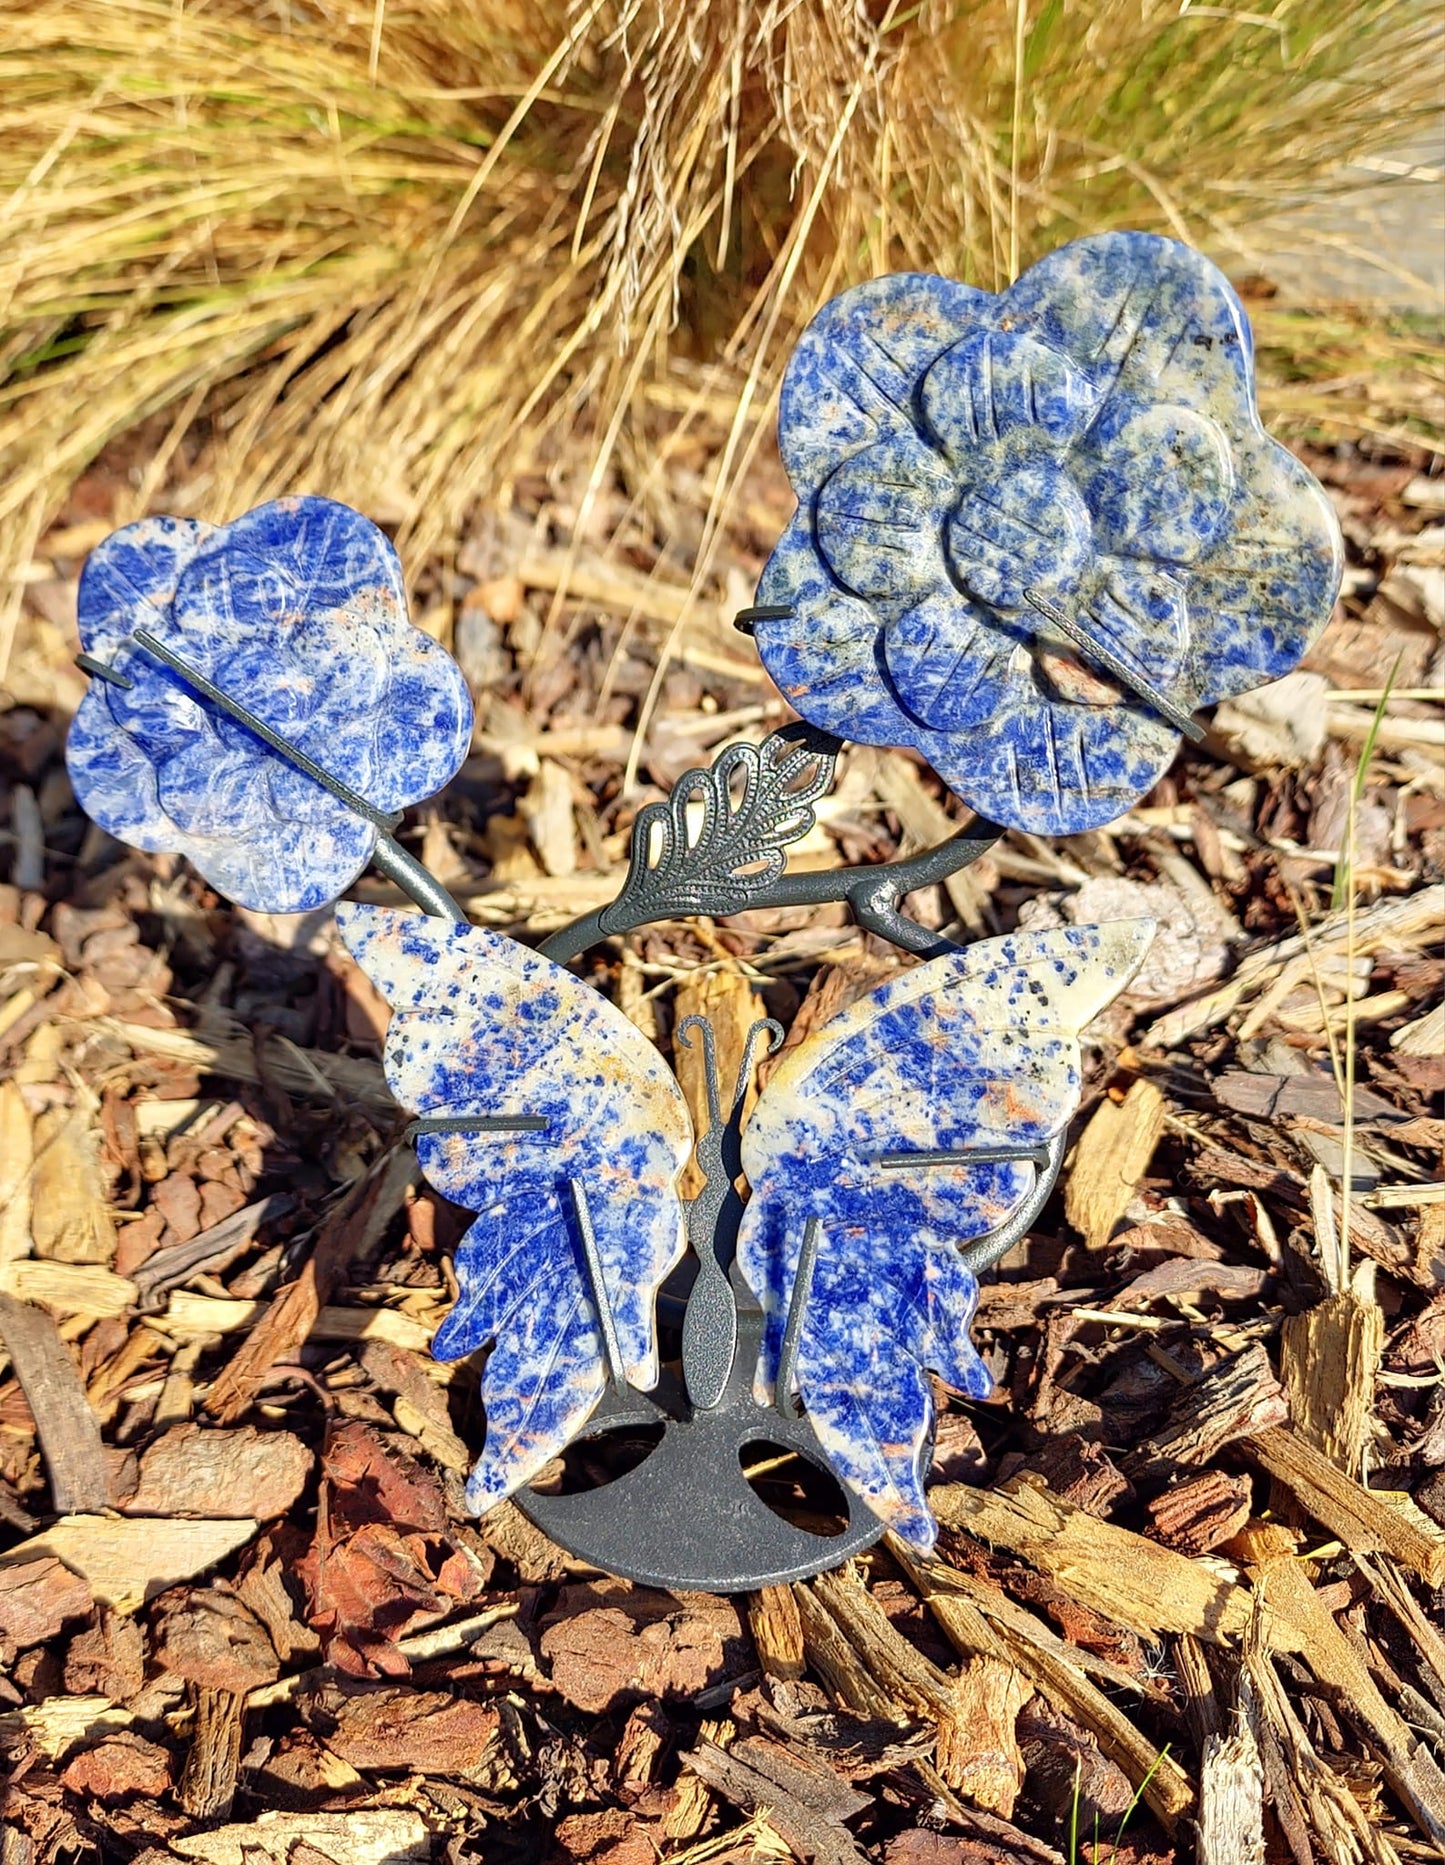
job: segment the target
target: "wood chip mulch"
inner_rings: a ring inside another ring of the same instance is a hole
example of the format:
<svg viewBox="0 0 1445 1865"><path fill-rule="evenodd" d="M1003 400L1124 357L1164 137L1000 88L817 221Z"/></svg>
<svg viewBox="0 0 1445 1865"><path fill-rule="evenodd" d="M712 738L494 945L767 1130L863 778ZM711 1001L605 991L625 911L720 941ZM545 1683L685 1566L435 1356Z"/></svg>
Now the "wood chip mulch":
<svg viewBox="0 0 1445 1865"><path fill-rule="evenodd" d="M77 575L86 550L129 509L129 459L103 459L37 551L0 729L0 1535L0 1861L349 1865L741 1865L1412 1864L1445 1845L1445 956L1441 950L1445 828L1445 479L1427 457L1344 446L1307 455L1339 507L1349 546L1347 589L1331 628L1287 689L1217 709L1208 741L1111 829L1052 843L1017 834L910 910L963 936L1148 911L1162 928L1141 978L1092 1032L1087 1089L1060 1192L985 1288L975 1335L998 1384L990 1403L943 1402L931 1496L943 1533L926 1562L889 1541L842 1571L752 1597L672 1596L582 1569L509 1506L470 1520L460 1483L482 1437L474 1365L436 1367L426 1347L453 1294L450 1258L467 1219L421 1184L380 1074L385 1011L321 915L286 921L228 908L181 863L120 850L80 817L63 774ZM776 465L754 468L698 601L684 606L716 437L700 426L675 435L664 480L610 485L588 506L563 460L424 571L416 614L457 651L480 699L476 749L460 779L404 832L481 921L533 939L616 891L634 811L739 731L760 735L789 715L730 626L789 507ZM828 910L659 926L597 948L589 971L664 1048L684 1014L711 1013L724 1049L762 1007L800 1035L903 961ZM852 748L800 858L821 865L889 858L945 835L962 812L911 756ZM829 1507L773 1465L754 1479L780 1510ZM189 458L160 498L182 505Z"/></svg>

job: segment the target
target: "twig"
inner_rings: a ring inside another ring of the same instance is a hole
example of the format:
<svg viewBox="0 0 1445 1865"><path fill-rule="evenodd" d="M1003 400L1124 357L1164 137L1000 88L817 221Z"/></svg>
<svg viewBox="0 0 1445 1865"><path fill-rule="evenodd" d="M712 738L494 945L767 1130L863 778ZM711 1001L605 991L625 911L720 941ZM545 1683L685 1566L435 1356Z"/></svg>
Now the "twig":
<svg viewBox="0 0 1445 1865"><path fill-rule="evenodd" d="M56 1514L89 1513L104 1510L110 1502L107 1466L98 1422L86 1399L75 1362L49 1314L10 1295L0 1294L0 1333L33 1416L50 1481Z"/></svg>

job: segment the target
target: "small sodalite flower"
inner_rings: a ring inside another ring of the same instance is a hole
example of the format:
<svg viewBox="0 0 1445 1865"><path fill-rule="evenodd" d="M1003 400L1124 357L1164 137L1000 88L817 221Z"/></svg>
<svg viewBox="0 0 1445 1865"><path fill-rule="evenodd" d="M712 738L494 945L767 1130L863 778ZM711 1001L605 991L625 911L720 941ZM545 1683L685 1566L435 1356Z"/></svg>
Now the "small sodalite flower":
<svg viewBox="0 0 1445 1865"><path fill-rule="evenodd" d="M1168 767L1192 711L1284 675L1327 622L1338 588L1343 552L1331 506L1309 472L1262 430L1254 398L1251 334L1243 308L1221 273L1190 248L1153 235L1119 233L1080 240L1051 254L998 296L923 273L885 277L847 291L823 308L798 343L783 382L779 443L800 507L765 569L757 596L756 640L767 671L805 720L844 739L917 748L980 815L1035 833L1066 834L1098 826L1128 810Z"/></svg>
<svg viewBox="0 0 1445 1865"><path fill-rule="evenodd" d="M461 671L445 650L409 622L400 562L385 535L355 510L327 499L299 496L261 506L226 527L161 516L127 526L100 544L87 561L79 588L79 628L85 657L112 677L95 677L72 722L66 756L77 797L90 816L115 837L148 851L183 853L213 886L244 906L277 912L311 910L337 898L367 863L386 820L442 788L455 775L469 748L473 708ZM135 637L147 633L352 794L368 814L339 797L207 698Z"/></svg>

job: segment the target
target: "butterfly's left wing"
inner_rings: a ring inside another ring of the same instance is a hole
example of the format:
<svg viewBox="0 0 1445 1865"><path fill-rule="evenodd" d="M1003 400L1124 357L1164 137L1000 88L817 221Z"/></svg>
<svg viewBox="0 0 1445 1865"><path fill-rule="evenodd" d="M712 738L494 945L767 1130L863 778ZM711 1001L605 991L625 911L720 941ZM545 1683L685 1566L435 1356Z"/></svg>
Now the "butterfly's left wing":
<svg viewBox="0 0 1445 1865"><path fill-rule="evenodd" d="M395 1010L384 1047L387 1082L403 1107L420 1115L532 1122L532 1129L423 1133L416 1144L421 1167L436 1190L479 1214L457 1250L458 1300L432 1342L436 1358L455 1359L492 1340L495 1344L482 1378L488 1437L468 1487L468 1500L479 1513L530 1479L580 1430L606 1389L605 1341L587 1262L587 1219L626 1377L645 1390L659 1377L654 1308L656 1290L685 1249L684 1214L676 1180L692 1146L691 1122L679 1088L659 1054L622 1012L574 975L501 935L412 913L346 904L338 908L338 923L351 953Z"/></svg>
<svg viewBox="0 0 1445 1865"><path fill-rule="evenodd" d="M1032 1163L969 1160L979 1149L1038 1148L1059 1134L1079 1101L1081 1029L1122 989L1142 961L1153 927L1145 920L1004 936L917 966L866 996L787 1054L766 1087L743 1135L742 1163L752 1191L739 1236L739 1264L766 1317L754 1395L765 1404L771 1397L805 1232L813 1219L821 1232L799 1336L795 1381L820 1444L839 1477L908 1542L926 1551L935 1538L917 1467L933 1416L926 1371L973 1397L985 1396L992 1383L968 1336L978 1289L956 1246L999 1226L1026 1198L1038 1171ZM940 1153L954 1158L911 1166L907 1155Z"/></svg>

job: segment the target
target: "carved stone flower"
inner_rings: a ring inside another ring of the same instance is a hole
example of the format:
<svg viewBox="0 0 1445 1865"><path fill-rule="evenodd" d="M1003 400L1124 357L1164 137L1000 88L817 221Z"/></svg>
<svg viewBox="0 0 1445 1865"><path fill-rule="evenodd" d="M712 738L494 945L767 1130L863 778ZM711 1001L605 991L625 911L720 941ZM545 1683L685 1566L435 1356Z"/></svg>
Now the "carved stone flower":
<svg viewBox="0 0 1445 1865"><path fill-rule="evenodd" d="M87 559L79 590L79 627L84 653L113 677L95 677L72 722L66 757L79 802L104 829L136 847L184 854L217 889L244 905L268 911L307 911L335 899L367 863L385 818L436 792L456 773L469 747L473 708L462 673L446 651L410 623L399 562L386 536L357 512L332 501L308 497L274 501L221 528L178 518L149 518L112 534ZM350 792L372 813L362 814L209 700L134 637L145 630Z"/></svg>
<svg viewBox="0 0 1445 1865"><path fill-rule="evenodd" d="M917 748L974 810L1003 824L1055 835L1095 827L1125 812L1168 767L1192 711L1287 673L1328 619L1338 587L1342 547L1330 504L1307 470L1262 430L1254 398L1251 336L1243 309L1223 275L1190 248L1152 235L1120 233L1079 240L1052 253L997 297L929 274L892 275L852 289L826 305L801 338L783 381L779 443L800 507L764 571L756 602L788 612L756 621L758 651L779 688L807 721L844 739Z"/></svg>

